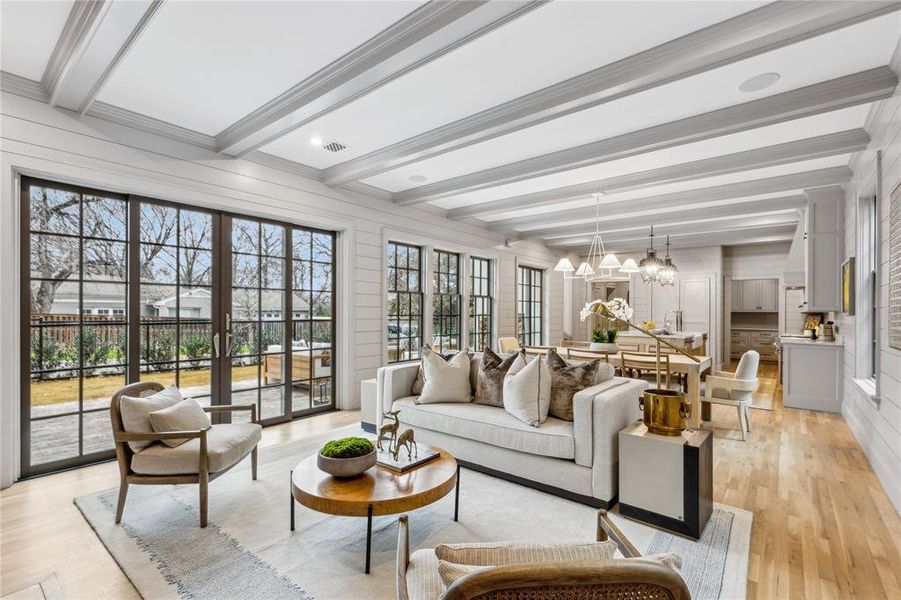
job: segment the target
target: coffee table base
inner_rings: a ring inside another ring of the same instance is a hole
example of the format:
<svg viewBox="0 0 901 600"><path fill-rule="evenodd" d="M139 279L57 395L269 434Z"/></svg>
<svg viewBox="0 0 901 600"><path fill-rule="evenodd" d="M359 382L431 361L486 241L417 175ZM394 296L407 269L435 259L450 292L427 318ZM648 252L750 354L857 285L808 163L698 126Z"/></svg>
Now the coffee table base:
<svg viewBox="0 0 901 600"><path fill-rule="evenodd" d="M365 567L365 574L370 574L371 554L372 521L373 517L373 505L369 503L367 511L367 527L366 544ZM295 531L295 499L291 488L293 480L293 469L289 476L290 517L290 531ZM455 497L454 515L453 520L457 523L459 514L460 467L458 463L456 470Z"/></svg>

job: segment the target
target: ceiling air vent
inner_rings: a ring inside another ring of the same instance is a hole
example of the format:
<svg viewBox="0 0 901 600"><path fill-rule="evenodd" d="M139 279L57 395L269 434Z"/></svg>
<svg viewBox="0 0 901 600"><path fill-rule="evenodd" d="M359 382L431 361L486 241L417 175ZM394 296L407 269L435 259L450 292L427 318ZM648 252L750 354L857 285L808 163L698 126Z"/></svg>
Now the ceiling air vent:
<svg viewBox="0 0 901 600"><path fill-rule="evenodd" d="M341 151L347 148L345 144L337 141L333 141L322 146L323 149L334 153Z"/></svg>

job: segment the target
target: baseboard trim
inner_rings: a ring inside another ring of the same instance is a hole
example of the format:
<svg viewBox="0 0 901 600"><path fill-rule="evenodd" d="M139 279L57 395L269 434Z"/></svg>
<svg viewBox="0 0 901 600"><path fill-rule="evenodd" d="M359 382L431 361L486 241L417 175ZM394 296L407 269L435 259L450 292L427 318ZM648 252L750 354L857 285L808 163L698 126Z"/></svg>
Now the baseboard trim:
<svg viewBox="0 0 901 600"><path fill-rule="evenodd" d="M458 464L462 467L540 491L566 499L597 508L608 509L617 504L617 495L607 501L597 498L576 493L497 470L463 460L457 459Z"/></svg>

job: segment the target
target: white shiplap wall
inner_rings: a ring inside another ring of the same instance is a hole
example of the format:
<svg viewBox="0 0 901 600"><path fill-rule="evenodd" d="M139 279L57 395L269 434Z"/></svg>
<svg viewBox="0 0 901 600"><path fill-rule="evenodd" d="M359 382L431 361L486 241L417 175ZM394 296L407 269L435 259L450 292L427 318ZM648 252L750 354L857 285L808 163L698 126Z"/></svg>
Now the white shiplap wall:
<svg viewBox="0 0 901 600"><path fill-rule="evenodd" d="M853 316L837 315L839 328L845 339L844 364L844 396L842 414L866 454L873 469L896 509L901 513L901 351L889 347L887 329L889 204L891 191L901 182L901 86L892 97L875 105L867 121L867 130L872 139L869 150L852 155L851 164L855 178L846 186L845 209L845 257L857 256L857 225L858 197L874 192L879 196L881 229L880 299L880 370L881 402L874 402L854 380L858 375L857 328L866 326ZM897 72L901 64L901 44L892 60Z"/></svg>
<svg viewBox="0 0 901 600"><path fill-rule="evenodd" d="M435 209L402 207L379 198L330 187L301 175L244 160L230 159L205 150L90 117L85 117L19 96L2 93L0 227L3 251L0 255L0 279L6 287L0 298L0 341L7 350L19 348L18 255L18 174L24 174L217 209L222 209L339 231L338 384L339 408L353 408L359 405L359 380L375 376L375 370L386 361L385 333L384 240L388 238L493 257L497 268L497 328L499 335L512 335L515 327L515 269L517 261L547 269L545 336L557 342L562 334L562 278L551 270L558 257L537 243L516 243L507 248L503 236L472 225L448 220ZM0 353L0 467L0 487L8 486L19 474L19 351Z"/></svg>

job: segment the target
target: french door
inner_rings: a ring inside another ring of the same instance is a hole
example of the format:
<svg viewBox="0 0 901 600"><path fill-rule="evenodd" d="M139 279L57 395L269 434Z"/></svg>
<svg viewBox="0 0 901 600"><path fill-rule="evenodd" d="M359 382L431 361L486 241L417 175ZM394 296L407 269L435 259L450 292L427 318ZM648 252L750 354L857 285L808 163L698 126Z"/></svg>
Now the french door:
<svg viewBox="0 0 901 600"><path fill-rule="evenodd" d="M254 404L264 425L335 408L334 371L335 233L149 199L24 178L22 182L22 472L25 477L113 457L108 401L115 391L130 381L152 381L174 386L203 405ZM250 418L245 411L234 417Z"/></svg>

